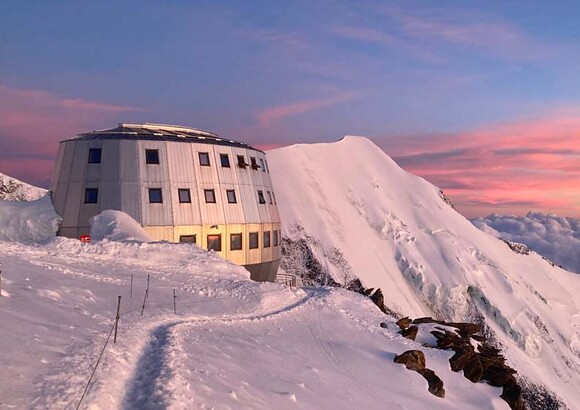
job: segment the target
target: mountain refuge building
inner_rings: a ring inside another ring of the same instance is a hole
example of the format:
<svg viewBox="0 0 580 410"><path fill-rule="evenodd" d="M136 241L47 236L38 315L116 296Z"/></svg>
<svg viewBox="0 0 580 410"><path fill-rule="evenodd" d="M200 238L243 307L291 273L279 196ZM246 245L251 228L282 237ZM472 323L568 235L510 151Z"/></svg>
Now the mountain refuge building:
<svg viewBox="0 0 580 410"><path fill-rule="evenodd" d="M280 219L265 153L244 143L222 138L215 134L187 127L146 123L142 124L121 123L115 128L85 133L60 142L57 158L49 190L56 210L62 219L59 235L76 238L90 233L90 218L107 209L124 211L138 222L153 239L175 242L189 242L214 251L234 263L244 266L251 274L253 280L274 282L280 259Z"/></svg>

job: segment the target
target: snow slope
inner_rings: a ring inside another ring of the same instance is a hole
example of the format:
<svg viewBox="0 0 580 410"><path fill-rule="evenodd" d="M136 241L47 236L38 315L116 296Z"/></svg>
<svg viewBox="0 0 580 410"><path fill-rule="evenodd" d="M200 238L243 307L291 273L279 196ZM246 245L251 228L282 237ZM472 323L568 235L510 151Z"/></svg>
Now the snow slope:
<svg viewBox="0 0 580 410"><path fill-rule="evenodd" d="M508 405L499 398L500 390L482 383L472 384L460 374L449 371L450 352L426 349L427 364L444 380L447 393L444 399L428 394L426 380L393 361L394 355L421 345L398 335L392 318L384 315L364 296L340 289L290 289L277 284L252 282L244 269L224 261L212 253L189 244L150 243L102 241L85 245L72 239L56 238L46 244L30 245L14 242L0 242L4 290L0 302L0 409L24 408L53 409L75 408L113 325L118 294L122 295L118 341L107 345L81 409L192 409L196 408L243 409L353 409L507 409ZM148 274L150 277L150 291L143 317L141 311ZM173 311L173 288L177 294L177 315ZM387 328L378 327L381 321L387 321ZM133 292L131 297L131 273L133 277Z"/></svg>
<svg viewBox="0 0 580 410"><path fill-rule="evenodd" d="M340 283L357 276L365 287L381 287L385 296L385 303L391 310L414 317L430 315L449 320L476 320L481 317L507 351L508 362L522 374L556 392L573 408L580 398L580 276L552 266L538 254L523 255L515 253L503 242L479 230L444 201L438 188L418 177L407 173L369 140L361 137L347 137L336 143L291 146L267 152L283 224L283 236L292 240L304 239L327 271Z"/></svg>
<svg viewBox="0 0 580 410"><path fill-rule="evenodd" d="M483 218L474 218L470 221L480 229L496 237L511 241L525 244L532 250L546 257L558 265L573 272L580 273L580 219L568 217L562 217L552 214L546 214L531 212L524 216L505 216L493 214Z"/></svg>
<svg viewBox="0 0 580 410"><path fill-rule="evenodd" d="M33 186L1 173L0 174L0 200L25 201L29 201L38 199L47 194L47 191L43 189Z"/></svg>

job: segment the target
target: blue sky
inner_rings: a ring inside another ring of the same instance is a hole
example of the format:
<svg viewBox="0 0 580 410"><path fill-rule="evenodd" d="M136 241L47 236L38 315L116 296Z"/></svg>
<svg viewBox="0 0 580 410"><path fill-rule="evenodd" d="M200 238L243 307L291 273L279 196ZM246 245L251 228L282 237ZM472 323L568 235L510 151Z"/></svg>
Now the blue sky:
<svg viewBox="0 0 580 410"><path fill-rule="evenodd" d="M46 186L58 141L80 132L131 121L171 123L194 126L263 147L336 140L346 134L367 135L406 168L421 175L447 190L466 214L484 214L495 210L522 214L526 209L580 215L580 170L573 164L580 159L580 57L579 36L580 2L477 2L251 1L237 2L215 1L3 1L0 16L0 171ZM506 164L493 146L519 152L515 167L513 153ZM551 152L549 159L528 154L542 150ZM531 187L530 174L544 183ZM521 185L527 188L517 194L512 191ZM487 188L489 196L476 193ZM547 186L559 191L546 193Z"/></svg>

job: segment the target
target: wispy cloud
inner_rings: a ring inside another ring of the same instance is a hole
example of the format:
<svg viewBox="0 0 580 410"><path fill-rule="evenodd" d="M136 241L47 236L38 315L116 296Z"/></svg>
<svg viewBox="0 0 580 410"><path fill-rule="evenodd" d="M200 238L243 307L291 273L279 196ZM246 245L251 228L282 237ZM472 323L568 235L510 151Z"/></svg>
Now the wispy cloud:
<svg viewBox="0 0 580 410"><path fill-rule="evenodd" d="M287 117L293 116L321 109L330 106L346 102L352 100L361 95L358 93L348 93L329 98L303 101L300 102L270 107L262 111L257 115L259 122L262 127L267 127L273 122L281 120Z"/></svg>

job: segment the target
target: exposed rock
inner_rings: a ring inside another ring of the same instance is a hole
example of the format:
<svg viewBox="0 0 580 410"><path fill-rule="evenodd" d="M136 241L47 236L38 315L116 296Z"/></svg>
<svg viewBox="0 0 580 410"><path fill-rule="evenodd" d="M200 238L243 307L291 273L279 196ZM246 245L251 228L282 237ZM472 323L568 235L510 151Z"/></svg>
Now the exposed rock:
<svg viewBox="0 0 580 410"><path fill-rule="evenodd" d="M416 338L418 331L419 330L417 326L412 326L406 329L402 329L400 332L402 335L404 337L414 341Z"/></svg>
<svg viewBox="0 0 580 410"><path fill-rule="evenodd" d="M380 325L381 328L387 328L387 326L388 326L386 322L381 322Z"/></svg>
<svg viewBox="0 0 580 410"><path fill-rule="evenodd" d="M377 289L370 297L372 301L376 304L383 313L387 313L384 304L384 297L382 292L381 289Z"/></svg>
<svg viewBox="0 0 580 410"><path fill-rule="evenodd" d="M423 352L418 350L409 350L399 355L394 358L394 362L397 363L404 364L408 370L413 370L425 369L425 357Z"/></svg>
<svg viewBox="0 0 580 410"><path fill-rule="evenodd" d="M465 378L475 383L480 381L483 375L483 368L478 354L474 350L472 346L455 347L455 355L449 360L452 370L456 372L463 370Z"/></svg>
<svg viewBox="0 0 580 410"><path fill-rule="evenodd" d="M526 410L526 407L522 398L521 399L521 394L522 390L513 376L511 378L507 384L503 388L502 394L499 396L505 401L506 401L512 410Z"/></svg>
<svg viewBox="0 0 580 410"><path fill-rule="evenodd" d="M406 329L412 324L413 320L408 317L405 317L400 319L395 323L399 326L400 329Z"/></svg>
<svg viewBox="0 0 580 410"><path fill-rule="evenodd" d="M420 369L416 371L423 376L427 380L428 384L428 391L434 395L438 397L445 398L445 391L443 381L437 376L433 370L427 368L423 369Z"/></svg>

